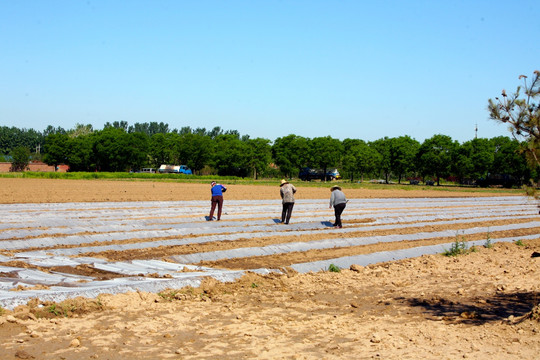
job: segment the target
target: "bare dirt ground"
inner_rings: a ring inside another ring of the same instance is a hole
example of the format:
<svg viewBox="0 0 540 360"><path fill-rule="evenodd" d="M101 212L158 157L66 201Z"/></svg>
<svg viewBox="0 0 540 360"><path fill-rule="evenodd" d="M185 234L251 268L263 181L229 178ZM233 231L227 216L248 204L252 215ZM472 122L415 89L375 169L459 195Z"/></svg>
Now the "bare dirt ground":
<svg viewBox="0 0 540 360"><path fill-rule="evenodd" d="M0 315L0 346L2 359L213 359L220 357L227 359L421 359L536 359L540 353L540 280L540 257L533 257L540 249L540 239L524 241L524 247L511 243L499 243L490 248L479 247L478 251L455 257L433 255L363 267L353 266L338 273L326 272L299 274L293 271L265 276L249 273L234 283L221 283L209 278L200 288L171 289L158 294L140 292L117 295L101 295L96 299L73 299L60 304L40 304L36 301ZM209 185L151 182L0 179L0 204L56 202L208 200ZM246 258L204 265L247 269L265 266L285 265L299 261L294 256L316 259L342 255L339 251L363 253L392 249L387 246L408 246L375 244L370 247L338 249L284 256L253 259ZM430 190L411 191L346 189L348 199L361 198L493 196L493 193L445 192ZM162 249L98 255L111 259L160 258L176 253L200 252L203 246L222 249L230 244L202 244L194 249ZM226 199L277 199L279 186L230 185ZM328 188L299 187L296 199L328 199ZM537 228L526 230L522 229L491 235L503 237L540 233ZM256 239L259 244L289 241L286 237ZM78 271L96 275L95 269L84 268ZM335 236L358 236L354 232ZM426 244L440 241L428 238ZM249 246L249 238L241 246ZM403 228L400 233L414 230ZM309 241L319 235L311 235Z"/></svg>
<svg viewBox="0 0 540 360"><path fill-rule="evenodd" d="M107 181L83 180L30 179L0 178L0 203L6 204L23 203L67 202L158 201L209 200L210 185L191 183L136 181ZM388 190L347 189L347 196L351 198L434 197L486 196L496 196L498 193L488 192L452 191L417 190L413 187L409 190L394 191L390 186ZM226 197L230 200L261 199L276 199L279 194L279 182L276 180L276 186L254 186L227 184L228 191ZM295 196L297 200L306 199L329 199L329 185L321 184L321 187L304 187ZM507 192L499 195L508 195ZM296 186L302 185L296 182Z"/></svg>

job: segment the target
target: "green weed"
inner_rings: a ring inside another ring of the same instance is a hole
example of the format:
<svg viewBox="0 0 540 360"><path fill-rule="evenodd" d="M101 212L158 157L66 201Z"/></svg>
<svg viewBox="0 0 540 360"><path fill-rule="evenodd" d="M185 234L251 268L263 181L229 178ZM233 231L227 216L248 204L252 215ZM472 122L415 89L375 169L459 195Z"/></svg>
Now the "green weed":
<svg viewBox="0 0 540 360"><path fill-rule="evenodd" d="M179 291L171 290L173 291L163 292L159 292L158 295L159 296L165 300L170 302L176 299L176 295L180 292Z"/></svg>
<svg viewBox="0 0 540 360"><path fill-rule="evenodd" d="M328 270L330 272L336 272L338 273L342 270L339 267L333 264L330 264Z"/></svg>
<svg viewBox="0 0 540 360"><path fill-rule="evenodd" d="M71 314L75 312L77 309L75 305L71 304L62 304L60 307L59 304L51 304L47 309L48 312L55 315L56 316L60 316L67 317Z"/></svg>
<svg viewBox="0 0 540 360"><path fill-rule="evenodd" d="M525 245L521 239L518 240L514 243L518 246L525 246Z"/></svg>
<svg viewBox="0 0 540 360"><path fill-rule="evenodd" d="M488 228L486 241L484 245L488 249L493 247L493 246L490 236L489 228Z"/></svg>
<svg viewBox="0 0 540 360"><path fill-rule="evenodd" d="M55 316L59 316L60 314L60 312L57 307L56 304L53 304L49 306L47 310L49 311L47 312L54 314Z"/></svg>
<svg viewBox="0 0 540 360"><path fill-rule="evenodd" d="M448 256L456 256L464 254L466 254L468 251L467 245L463 236L460 239L456 234L456 239L454 243L452 244L450 249L444 251L443 255Z"/></svg>

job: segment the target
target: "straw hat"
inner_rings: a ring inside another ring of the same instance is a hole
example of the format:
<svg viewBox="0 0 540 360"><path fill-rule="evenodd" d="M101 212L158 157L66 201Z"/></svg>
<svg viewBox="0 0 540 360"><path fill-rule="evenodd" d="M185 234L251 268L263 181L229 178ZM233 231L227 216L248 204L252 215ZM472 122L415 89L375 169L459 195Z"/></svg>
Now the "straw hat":
<svg viewBox="0 0 540 360"><path fill-rule="evenodd" d="M336 185L332 186L330 190L332 191L336 190L340 190L341 192L341 187L337 186L339 185Z"/></svg>
<svg viewBox="0 0 540 360"><path fill-rule="evenodd" d="M284 178L283 180L282 178L280 186L283 186L284 184L288 184L288 180L287 182Z"/></svg>

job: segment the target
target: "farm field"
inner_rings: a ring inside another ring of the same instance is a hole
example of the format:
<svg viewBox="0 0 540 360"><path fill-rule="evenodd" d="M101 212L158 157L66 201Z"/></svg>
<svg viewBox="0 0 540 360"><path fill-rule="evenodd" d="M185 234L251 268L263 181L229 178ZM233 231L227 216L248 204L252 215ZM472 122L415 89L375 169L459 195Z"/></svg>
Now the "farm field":
<svg viewBox="0 0 540 360"><path fill-rule="evenodd" d="M304 187L299 182L290 226L279 224L280 211L279 186L230 185L226 193L222 221L206 221L209 209L209 184L137 181L0 179L0 304L4 310L0 318L0 344L6 359L105 359L138 358L142 359L279 358L303 359L388 358L534 358L540 351L540 314L530 312L540 299L540 258L531 256L540 250L540 218L536 204L526 197L500 192L344 189L349 201L343 215L344 229L332 228L333 211L328 208L329 186ZM440 255L457 242L465 244L469 253L452 258ZM340 272L327 271L331 265L341 268Z"/></svg>

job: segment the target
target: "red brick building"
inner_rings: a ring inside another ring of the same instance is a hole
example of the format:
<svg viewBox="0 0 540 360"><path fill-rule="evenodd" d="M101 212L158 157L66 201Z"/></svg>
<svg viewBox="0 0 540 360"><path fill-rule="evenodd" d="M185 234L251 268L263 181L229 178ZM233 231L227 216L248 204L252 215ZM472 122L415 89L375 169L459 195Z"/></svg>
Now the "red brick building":
<svg viewBox="0 0 540 360"><path fill-rule="evenodd" d="M48 165L40 161L31 161L28 166L29 171L44 172L54 172L55 170L54 166ZM11 167L11 162L0 162L0 172L9 172ZM61 164L56 171L59 172L67 172L70 166Z"/></svg>

